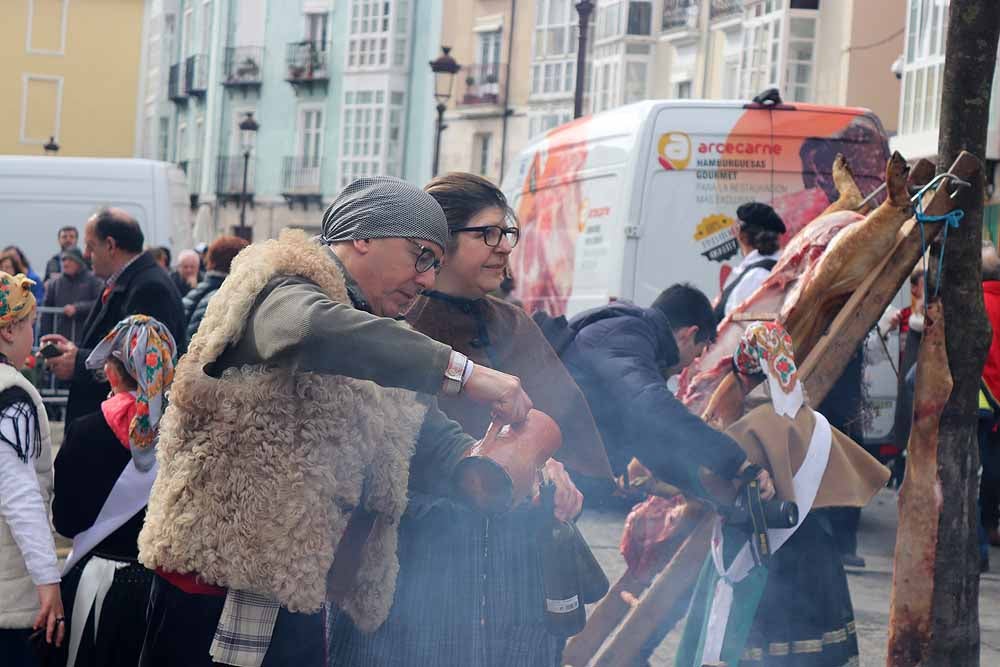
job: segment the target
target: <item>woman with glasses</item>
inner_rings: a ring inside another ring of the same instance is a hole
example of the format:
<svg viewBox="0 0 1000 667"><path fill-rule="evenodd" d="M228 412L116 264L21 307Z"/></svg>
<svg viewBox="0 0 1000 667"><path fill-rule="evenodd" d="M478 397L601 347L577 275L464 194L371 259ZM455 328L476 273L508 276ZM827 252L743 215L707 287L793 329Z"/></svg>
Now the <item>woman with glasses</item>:
<svg viewBox="0 0 1000 667"><path fill-rule="evenodd" d="M386 623L371 636L345 626L343 616L333 621L330 664L465 667L519 667L560 665L563 641L545 632L538 529L545 517L540 507L522 505L501 516L484 515L450 500L426 497L411 491L409 508L400 526L400 570L393 608ZM610 469L601 440L583 396L536 325L524 311L489 294L498 288L506 275L509 256L520 237L504 195L490 182L472 174L452 173L432 180L424 189L437 200L446 214L451 238L433 290L425 291L407 312L406 319L416 329L466 355L474 363L517 375L536 408L554 418L562 431L563 445L543 471L557 486L557 517L567 520L580 511L582 498L566 471L610 480ZM491 420L490 407L482 408L461 395L438 399L441 409L471 434L485 434Z"/></svg>

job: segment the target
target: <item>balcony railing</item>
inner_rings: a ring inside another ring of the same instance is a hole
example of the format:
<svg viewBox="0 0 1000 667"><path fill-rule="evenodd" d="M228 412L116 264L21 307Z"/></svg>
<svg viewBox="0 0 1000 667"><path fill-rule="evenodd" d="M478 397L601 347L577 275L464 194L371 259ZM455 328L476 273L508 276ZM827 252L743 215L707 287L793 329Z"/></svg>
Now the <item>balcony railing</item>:
<svg viewBox="0 0 1000 667"><path fill-rule="evenodd" d="M170 65L168 79L168 97L171 101L178 102L186 100L187 94L184 84L183 77L184 72L181 64Z"/></svg>
<svg viewBox="0 0 1000 667"><path fill-rule="evenodd" d="M287 72L287 81L294 84L316 82L326 82L329 78L327 44L315 41L306 40L288 44L286 56Z"/></svg>
<svg viewBox="0 0 1000 667"><path fill-rule="evenodd" d="M262 77L264 51L263 47L231 47L226 49L223 73L223 85L234 87L253 87L261 85Z"/></svg>
<svg viewBox="0 0 1000 667"><path fill-rule="evenodd" d="M662 28L664 31L680 29L692 29L697 27L700 0L665 0L663 13Z"/></svg>
<svg viewBox="0 0 1000 667"><path fill-rule="evenodd" d="M207 62L207 57L199 54L188 57L185 63L185 71L186 91L189 96L204 96L207 90L208 79Z"/></svg>
<svg viewBox="0 0 1000 667"><path fill-rule="evenodd" d="M710 0L710 18L712 21L727 18L733 18L742 15L744 0Z"/></svg>
<svg viewBox="0 0 1000 667"><path fill-rule="evenodd" d="M288 156L284 158L282 176L282 195L291 206L298 200L306 209L311 201L316 203L322 205L322 173L323 159L315 156Z"/></svg>
<svg viewBox="0 0 1000 667"><path fill-rule="evenodd" d="M232 198L238 201L242 195L244 176L244 166L245 160L243 155L227 156L219 157L217 161L216 192L220 198ZM247 164L246 185L247 197L252 198L254 191L255 162L252 158Z"/></svg>
<svg viewBox="0 0 1000 667"><path fill-rule="evenodd" d="M464 75L464 87L462 95L459 101L459 105L497 105L501 103L502 87L502 77L505 70L504 63L489 63L464 67L462 71Z"/></svg>

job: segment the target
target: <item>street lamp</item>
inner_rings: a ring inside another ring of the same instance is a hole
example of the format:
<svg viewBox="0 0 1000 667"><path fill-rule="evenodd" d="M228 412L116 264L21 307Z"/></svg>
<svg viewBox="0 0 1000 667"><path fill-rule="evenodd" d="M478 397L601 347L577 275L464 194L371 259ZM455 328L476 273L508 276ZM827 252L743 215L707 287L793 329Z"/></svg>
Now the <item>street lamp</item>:
<svg viewBox="0 0 1000 667"><path fill-rule="evenodd" d="M248 112L239 125L244 162L243 167L243 176L239 225L235 231L235 235L248 241L252 241L252 232L246 225L245 215L247 199L247 188L249 161L256 133L259 128L259 124L254 118L252 112Z"/></svg>
<svg viewBox="0 0 1000 667"><path fill-rule="evenodd" d="M439 165L441 135L446 126L443 120L446 104L451 95L454 75L460 70L460 65L449 54L451 47L442 46L442 55L429 63L435 78L435 91L434 96L438 103L436 108L438 116L437 120L436 139L433 166L433 175L437 176Z"/></svg>
<svg viewBox="0 0 1000 667"><path fill-rule="evenodd" d="M591 0L581 0L575 4L579 19L579 26L578 47L576 69L576 84L574 98L574 118L581 118L583 111L583 97L585 84L586 64L586 51L590 17L596 4Z"/></svg>
<svg viewBox="0 0 1000 667"><path fill-rule="evenodd" d="M42 146L44 150L46 155L53 155L57 154L60 148L59 144L55 140L53 136L50 136L49 141Z"/></svg>

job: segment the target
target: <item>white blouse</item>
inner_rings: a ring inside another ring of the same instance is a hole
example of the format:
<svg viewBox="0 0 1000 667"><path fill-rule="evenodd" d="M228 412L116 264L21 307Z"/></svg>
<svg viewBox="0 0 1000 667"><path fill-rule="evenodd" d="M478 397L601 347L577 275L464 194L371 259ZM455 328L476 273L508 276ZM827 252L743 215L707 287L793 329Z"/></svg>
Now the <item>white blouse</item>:
<svg viewBox="0 0 1000 667"><path fill-rule="evenodd" d="M9 527L24 559L27 570L36 585L59 583L60 575L48 511L42 495L34 466L34 459L29 456L27 462L21 460L14 448L5 442L0 442L0 514ZM8 406L0 415L0 433L7 439L17 442L30 442L35 433L34 412L21 402Z"/></svg>

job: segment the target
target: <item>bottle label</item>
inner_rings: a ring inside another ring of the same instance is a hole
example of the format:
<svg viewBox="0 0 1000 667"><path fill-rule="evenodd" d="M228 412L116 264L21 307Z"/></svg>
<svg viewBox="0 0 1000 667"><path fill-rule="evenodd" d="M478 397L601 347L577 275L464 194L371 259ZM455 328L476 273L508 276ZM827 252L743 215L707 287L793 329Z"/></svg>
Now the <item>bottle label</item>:
<svg viewBox="0 0 1000 667"><path fill-rule="evenodd" d="M579 606L579 601L578 596L574 595L573 597L561 600L546 599L545 603L547 611L554 613L568 613L576 610Z"/></svg>

